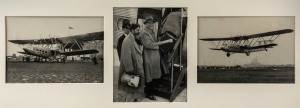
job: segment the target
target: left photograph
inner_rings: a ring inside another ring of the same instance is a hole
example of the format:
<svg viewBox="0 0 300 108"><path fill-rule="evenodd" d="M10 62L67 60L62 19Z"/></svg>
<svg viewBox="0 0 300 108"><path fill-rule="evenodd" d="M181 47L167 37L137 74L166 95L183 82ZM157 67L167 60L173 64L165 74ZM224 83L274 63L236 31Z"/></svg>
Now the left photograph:
<svg viewBox="0 0 300 108"><path fill-rule="evenodd" d="M103 83L103 53L104 31L104 17L100 16L95 17L83 16L85 17L71 16L6 16L6 83Z"/></svg>

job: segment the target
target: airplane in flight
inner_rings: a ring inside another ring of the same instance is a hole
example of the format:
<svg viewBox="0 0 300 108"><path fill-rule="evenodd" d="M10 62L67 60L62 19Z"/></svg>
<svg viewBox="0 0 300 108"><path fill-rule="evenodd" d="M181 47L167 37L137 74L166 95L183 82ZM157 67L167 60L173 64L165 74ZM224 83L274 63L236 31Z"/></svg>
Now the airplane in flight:
<svg viewBox="0 0 300 108"><path fill-rule="evenodd" d="M233 54L236 53L245 53L248 57L252 52L267 51L268 51L268 48L274 48L272 47L279 45L273 42L279 37L279 35L293 32L295 30L289 29L284 29L282 30L272 31L268 32L250 35L246 35L233 37L223 38L204 38L199 40L205 41L209 41L210 43L214 48L209 48L212 50L217 50L226 52L226 56L229 57ZM266 39L264 38L269 37L271 38Z"/></svg>
<svg viewBox="0 0 300 108"><path fill-rule="evenodd" d="M41 61L41 59L47 59L51 62L54 60L65 62L67 56L81 55L90 54L95 54L99 52L97 49L84 49L82 45L87 44L95 43L97 40L96 44L97 44L102 40L104 39L104 32L93 32L95 33L90 33L77 35L64 37L58 38L52 38L33 40L35 39L27 40L8 40L8 41L19 45L23 45L28 46L23 48L23 52L17 52L22 54L29 55L26 57L26 61L30 61L30 57L28 56L35 56L37 57L33 60L36 61ZM57 48L54 48L53 45L57 45Z"/></svg>

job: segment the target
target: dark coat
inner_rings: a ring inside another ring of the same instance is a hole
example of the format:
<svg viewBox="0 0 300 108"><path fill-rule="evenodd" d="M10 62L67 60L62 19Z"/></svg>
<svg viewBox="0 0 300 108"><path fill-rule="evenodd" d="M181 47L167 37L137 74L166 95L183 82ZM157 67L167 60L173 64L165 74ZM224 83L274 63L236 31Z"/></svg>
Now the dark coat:
<svg viewBox="0 0 300 108"><path fill-rule="evenodd" d="M128 92L140 93L144 93L145 81L144 70L143 65L142 46L138 45L135 40L134 36L131 34L129 34L124 40L122 46L121 56L119 74L119 82L118 86L119 90L125 91ZM127 72L131 72L129 71L135 72L135 73L140 75L141 76L138 88L134 88L122 85L120 81L120 76L121 78L122 73Z"/></svg>
<svg viewBox="0 0 300 108"><path fill-rule="evenodd" d="M121 56L121 52L122 44L126 36L125 35L124 33L123 35L119 37L117 45L117 50L119 59L120 61Z"/></svg>
<svg viewBox="0 0 300 108"><path fill-rule="evenodd" d="M155 33L150 31L151 30L146 29L145 30L141 35L141 41L144 48L144 55L143 53L144 59L144 68L146 80L147 83L151 81L153 80L151 79L156 79L161 77L162 73L161 72L160 61L159 46L157 44L158 41L156 37L155 38Z"/></svg>

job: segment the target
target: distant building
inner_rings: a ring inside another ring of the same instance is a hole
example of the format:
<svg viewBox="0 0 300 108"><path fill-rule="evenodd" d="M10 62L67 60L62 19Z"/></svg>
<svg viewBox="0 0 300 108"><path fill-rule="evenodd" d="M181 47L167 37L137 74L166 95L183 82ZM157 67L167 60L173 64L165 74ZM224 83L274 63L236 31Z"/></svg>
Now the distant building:
<svg viewBox="0 0 300 108"><path fill-rule="evenodd" d="M253 59L251 63L247 64L244 64L245 67L263 67L264 65L260 63L259 63L257 58L256 58L254 59Z"/></svg>

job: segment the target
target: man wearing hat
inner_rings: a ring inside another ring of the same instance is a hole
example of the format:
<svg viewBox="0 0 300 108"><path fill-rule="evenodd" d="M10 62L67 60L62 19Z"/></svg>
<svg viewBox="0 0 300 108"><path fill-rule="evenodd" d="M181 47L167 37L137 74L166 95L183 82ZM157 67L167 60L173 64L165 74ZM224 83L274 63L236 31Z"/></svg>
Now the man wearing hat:
<svg viewBox="0 0 300 108"><path fill-rule="evenodd" d="M144 50L143 49L144 63L144 68L146 81L146 85L145 89L146 97L147 98L151 100L156 100L156 99L153 95L153 89L154 85L152 82L153 79L158 79L160 78L162 74L161 72L160 61L159 46L167 43L171 43L174 41L171 39L163 41L159 41L156 36L154 30L154 21L152 16L147 16L144 23L145 24L145 28L142 34L141 35L141 42L143 46Z"/></svg>
<svg viewBox="0 0 300 108"><path fill-rule="evenodd" d="M130 30L130 24L129 23L125 23L122 27L122 31L125 33L123 35L119 37L117 45L117 50L119 58L120 59L121 58L121 54L122 44L125 38L126 37L127 37L130 32L129 28Z"/></svg>

